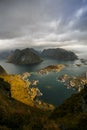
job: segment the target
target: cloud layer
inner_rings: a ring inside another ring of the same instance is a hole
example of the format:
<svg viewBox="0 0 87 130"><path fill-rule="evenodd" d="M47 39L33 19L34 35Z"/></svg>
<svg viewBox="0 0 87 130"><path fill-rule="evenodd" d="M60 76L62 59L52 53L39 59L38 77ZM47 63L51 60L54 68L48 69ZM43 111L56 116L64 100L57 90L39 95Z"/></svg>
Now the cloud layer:
<svg viewBox="0 0 87 130"><path fill-rule="evenodd" d="M0 49L7 49L18 48L33 47L39 49L53 47L62 47L70 49L80 48L81 50L82 46L87 49L87 1L85 0L0 0Z"/></svg>

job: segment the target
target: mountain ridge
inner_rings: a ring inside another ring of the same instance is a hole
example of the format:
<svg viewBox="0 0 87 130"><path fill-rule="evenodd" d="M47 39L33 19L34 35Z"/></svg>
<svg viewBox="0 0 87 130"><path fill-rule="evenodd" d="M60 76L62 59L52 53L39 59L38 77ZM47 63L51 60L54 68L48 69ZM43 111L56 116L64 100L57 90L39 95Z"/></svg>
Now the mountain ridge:
<svg viewBox="0 0 87 130"><path fill-rule="evenodd" d="M18 64L34 64L39 63L43 60L41 58L35 50L34 52L34 49L27 48L22 50L17 49L10 55L8 56L7 61L11 63Z"/></svg>
<svg viewBox="0 0 87 130"><path fill-rule="evenodd" d="M42 52L42 56L45 57L54 59L58 60L62 60L69 61L69 60L74 61L72 60L77 60L78 58L75 54L74 52L65 50L66 49L58 48L51 48L49 49L44 49Z"/></svg>

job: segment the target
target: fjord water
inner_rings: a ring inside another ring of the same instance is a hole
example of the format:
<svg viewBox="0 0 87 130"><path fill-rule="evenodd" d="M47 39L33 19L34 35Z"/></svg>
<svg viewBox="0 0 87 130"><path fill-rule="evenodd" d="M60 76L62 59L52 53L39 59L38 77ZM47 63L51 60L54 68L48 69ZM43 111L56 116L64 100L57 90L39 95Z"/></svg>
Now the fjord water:
<svg viewBox="0 0 87 130"><path fill-rule="evenodd" d="M13 74L21 74L25 72L33 72L29 78L29 80L39 80L39 82L37 86L43 94L39 99L41 99L43 101L53 104L57 106L62 103L63 103L63 101L69 97L74 93L76 93L76 91L72 89L67 89L64 85L63 83L57 81L58 77L62 75L63 74L68 74L72 76L79 76L83 74L85 74L85 73L87 69L87 65L84 65L84 64L79 67L75 64L80 63L80 60L74 61L73 62L71 61L66 62L62 61L61 62L56 60L46 59L44 61L38 64L34 65L16 65L9 63L8 63L4 60L0 60L0 65L1 65L5 68L8 73ZM53 65L51 64L65 64L69 65L67 66L61 71L57 73L53 72L50 73L46 75L44 74L45 75L40 75L35 72L49 65Z"/></svg>

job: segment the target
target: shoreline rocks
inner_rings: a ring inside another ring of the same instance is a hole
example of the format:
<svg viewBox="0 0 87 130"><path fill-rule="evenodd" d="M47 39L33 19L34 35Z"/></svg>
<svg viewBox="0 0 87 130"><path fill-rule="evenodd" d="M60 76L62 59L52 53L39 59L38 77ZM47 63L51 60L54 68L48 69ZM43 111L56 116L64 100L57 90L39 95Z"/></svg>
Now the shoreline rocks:
<svg viewBox="0 0 87 130"><path fill-rule="evenodd" d="M87 84L87 79L83 77L72 77L66 74L65 74L58 78L58 81L63 82L64 82L64 85L68 88L73 88L79 92L83 89L84 89L84 85Z"/></svg>

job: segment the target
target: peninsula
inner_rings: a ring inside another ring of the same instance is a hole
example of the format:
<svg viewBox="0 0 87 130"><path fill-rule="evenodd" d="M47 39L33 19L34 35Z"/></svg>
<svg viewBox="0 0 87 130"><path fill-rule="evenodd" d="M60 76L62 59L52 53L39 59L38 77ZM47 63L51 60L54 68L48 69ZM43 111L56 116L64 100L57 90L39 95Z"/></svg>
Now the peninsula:
<svg viewBox="0 0 87 130"><path fill-rule="evenodd" d="M27 75L29 78L30 74L29 73L25 73L21 75L14 74L16 75L11 74L7 74L7 73L3 75L3 74L5 70L1 67L0 66L0 71L2 71L2 70L4 71L0 74L0 78L4 80L2 81L8 82L6 83L10 84L10 94L11 98L12 98L25 104L30 106L45 110L53 110L54 108L54 106L50 104L43 102L36 98L39 96L42 96L42 94L38 88L36 87L31 87L31 85L35 85L34 86L36 85L36 81L33 81L33 82L29 80L27 80Z"/></svg>

